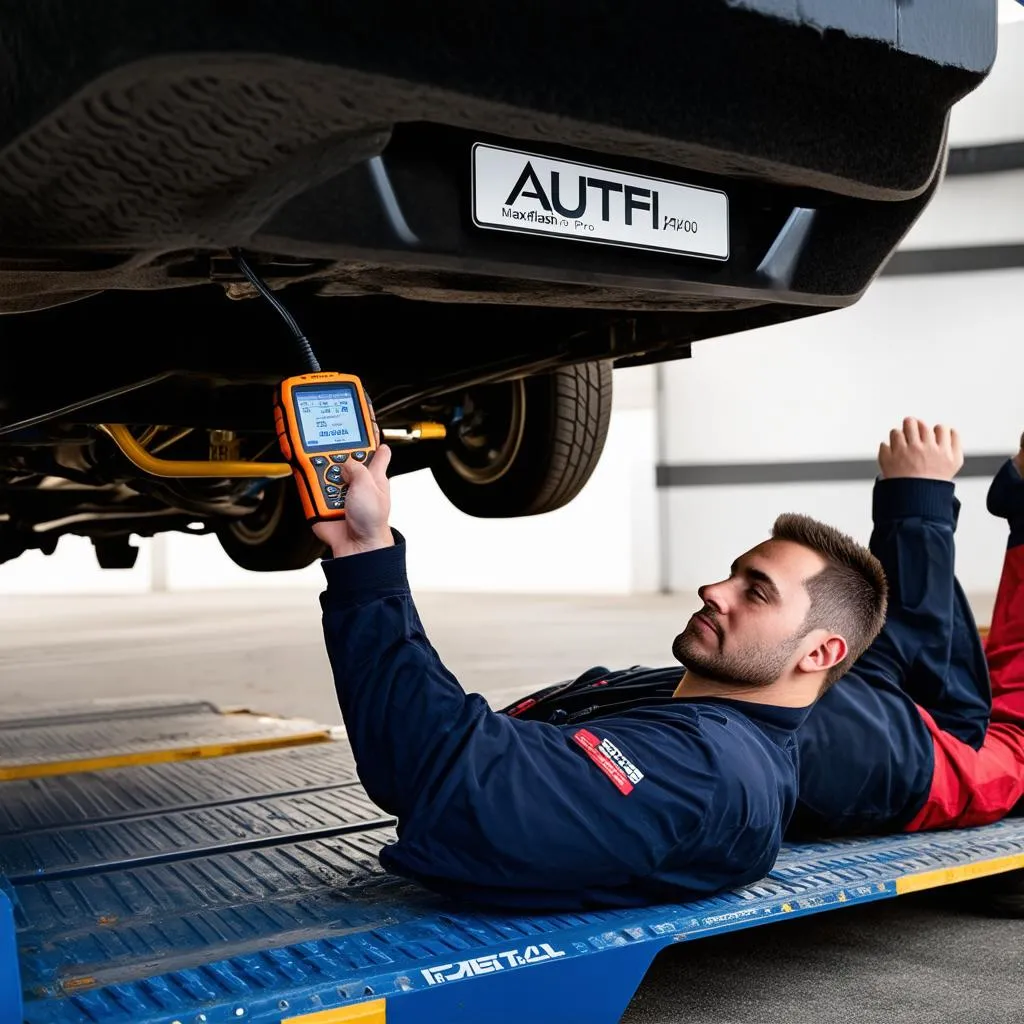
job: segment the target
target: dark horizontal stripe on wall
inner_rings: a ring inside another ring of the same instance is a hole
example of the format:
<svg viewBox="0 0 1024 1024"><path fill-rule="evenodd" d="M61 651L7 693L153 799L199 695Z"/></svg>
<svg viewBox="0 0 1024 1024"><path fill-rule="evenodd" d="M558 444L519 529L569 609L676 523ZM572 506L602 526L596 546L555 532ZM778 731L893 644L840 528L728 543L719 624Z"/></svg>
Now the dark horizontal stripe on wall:
<svg viewBox="0 0 1024 1024"><path fill-rule="evenodd" d="M951 148L949 152L946 172L947 176L972 175L994 173L1024 169L1024 140L1004 143Z"/></svg>
<svg viewBox="0 0 1024 1024"><path fill-rule="evenodd" d="M928 249L913 249L897 251L882 270L882 276L897 276L971 272L1024 267L1024 244L997 245Z"/></svg>
<svg viewBox="0 0 1024 1024"><path fill-rule="evenodd" d="M878 465L875 459L854 460L690 465L659 465L656 469L656 483L659 488L796 483L823 483L872 480L878 475ZM959 477L992 477L1007 459L1008 454L967 456Z"/></svg>

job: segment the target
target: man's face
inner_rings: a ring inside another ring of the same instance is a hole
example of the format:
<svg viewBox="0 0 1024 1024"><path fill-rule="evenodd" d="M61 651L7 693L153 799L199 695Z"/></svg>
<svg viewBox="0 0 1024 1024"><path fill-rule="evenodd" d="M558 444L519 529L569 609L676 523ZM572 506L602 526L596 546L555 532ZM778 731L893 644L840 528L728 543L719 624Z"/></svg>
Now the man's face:
<svg viewBox="0 0 1024 1024"><path fill-rule="evenodd" d="M673 655L687 668L709 680L729 685L762 686L775 682L794 666L804 652L798 650L806 634L803 627L811 602L803 582L825 568L824 560L814 551L792 542L769 540L746 553L733 564L728 579L700 588L698 593L704 604L673 642Z"/></svg>

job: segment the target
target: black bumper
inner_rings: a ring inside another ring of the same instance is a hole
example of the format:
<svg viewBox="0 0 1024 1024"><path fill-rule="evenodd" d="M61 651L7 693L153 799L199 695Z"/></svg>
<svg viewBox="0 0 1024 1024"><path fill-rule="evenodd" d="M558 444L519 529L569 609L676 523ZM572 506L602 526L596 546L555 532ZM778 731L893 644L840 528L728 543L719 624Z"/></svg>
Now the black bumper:
<svg viewBox="0 0 1024 1024"><path fill-rule="evenodd" d="M429 4L173 4L158 8L119 1L86 8L72 0L42 0L0 12L0 35L7 44L7 86L0 95L0 207L8 269L26 286L19 253L83 253L48 292L165 287L209 280L210 263L193 255L235 245L311 263L305 273L334 295L373 292L452 301L705 312L777 303L831 307L851 302L863 291L927 202L941 174L948 109L983 80L995 55L996 0L947 0L926 5L877 0L646 0L626 6L598 0L568 0L559 4L444 0ZM478 230L469 217L468 151L480 139L722 189L730 196L730 258L726 263ZM162 256L161 270L142 273L132 254L180 252L180 262ZM33 263L41 282L48 265Z"/></svg>

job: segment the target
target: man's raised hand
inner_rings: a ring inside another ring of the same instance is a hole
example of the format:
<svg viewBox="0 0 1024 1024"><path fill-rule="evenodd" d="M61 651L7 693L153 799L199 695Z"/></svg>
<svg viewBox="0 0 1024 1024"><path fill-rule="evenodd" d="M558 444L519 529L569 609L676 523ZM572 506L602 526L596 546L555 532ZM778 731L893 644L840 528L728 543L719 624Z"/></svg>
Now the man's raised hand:
<svg viewBox="0 0 1024 1024"><path fill-rule="evenodd" d="M963 466L964 458L959 436L955 430L941 424L931 428L921 420L909 417L903 421L902 428L894 428L890 433L889 441L880 445L878 459L882 476L887 479L903 477L951 481Z"/></svg>

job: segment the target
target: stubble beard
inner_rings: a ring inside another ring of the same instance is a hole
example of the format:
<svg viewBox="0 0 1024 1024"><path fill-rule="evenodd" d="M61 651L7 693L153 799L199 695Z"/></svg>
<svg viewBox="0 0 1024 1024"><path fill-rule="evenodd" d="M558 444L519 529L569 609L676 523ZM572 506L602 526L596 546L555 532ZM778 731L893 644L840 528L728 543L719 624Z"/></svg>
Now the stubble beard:
<svg viewBox="0 0 1024 1024"><path fill-rule="evenodd" d="M800 638L791 636L785 643L773 646L759 645L742 651L725 652L722 633L717 633L717 645L713 650L703 641L702 628L692 619L685 629L673 640L672 655L687 669L707 680L725 686L764 687L779 680Z"/></svg>

